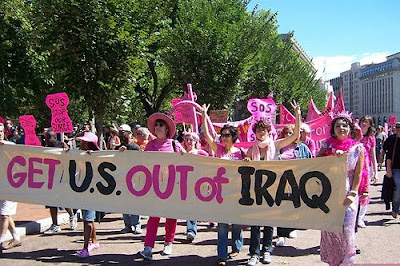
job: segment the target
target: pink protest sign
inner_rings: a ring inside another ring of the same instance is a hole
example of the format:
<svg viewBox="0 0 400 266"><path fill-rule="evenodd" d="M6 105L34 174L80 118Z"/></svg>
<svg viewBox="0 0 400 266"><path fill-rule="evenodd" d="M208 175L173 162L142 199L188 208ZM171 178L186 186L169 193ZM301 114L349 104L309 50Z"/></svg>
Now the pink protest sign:
<svg viewBox="0 0 400 266"><path fill-rule="evenodd" d="M176 107L175 111L174 116L175 123L183 123L182 112L182 108L180 107ZM178 104L178 103L182 101L181 99L173 99L171 102L173 107Z"/></svg>
<svg viewBox="0 0 400 266"><path fill-rule="evenodd" d="M62 93L51 94L46 97L46 104L51 110L52 114L52 118L51 122L52 130L56 133L69 133L73 131L72 122L68 115L67 108L69 103L69 99L66 93L62 92Z"/></svg>
<svg viewBox="0 0 400 266"><path fill-rule="evenodd" d="M396 124L396 116L390 116L389 119L389 125L391 125L391 126Z"/></svg>
<svg viewBox="0 0 400 266"><path fill-rule="evenodd" d="M330 137L330 126L332 121L332 117L328 115L324 115L326 116L321 116L321 117L311 121L306 122L310 127L311 128L311 132L310 137L315 141L316 145L317 151L320 149L321 145L322 142L326 139Z"/></svg>
<svg viewBox="0 0 400 266"><path fill-rule="evenodd" d="M271 125L271 129L270 133L271 137L275 140L277 136L276 135L276 131L273 125L272 117L275 115L277 107L275 102L271 97L266 99L251 99L248 101L247 108L252 114L252 122L247 134L248 141L252 142L256 140L256 136L252 129L254 123L260 120L265 120Z"/></svg>
<svg viewBox="0 0 400 266"><path fill-rule="evenodd" d="M36 135L35 128L36 130L36 122L35 118L31 115L23 115L25 116L20 116L19 121L21 126L24 130L25 140L25 145L40 146L41 146L41 144Z"/></svg>
<svg viewBox="0 0 400 266"><path fill-rule="evenodd" d="M187 105L183 105L182 108L182 113L183 122L188 124L192 124L197 126L197 123L195 114L195 110L193 106ZM184 93L184 95L181 99L184 101L189 101L196 102L197 98L196 94L192 91L192 89L191 84L187 84L188 89L188 93ZM197 132L197 128L196 131L194 132Z"/></svg>

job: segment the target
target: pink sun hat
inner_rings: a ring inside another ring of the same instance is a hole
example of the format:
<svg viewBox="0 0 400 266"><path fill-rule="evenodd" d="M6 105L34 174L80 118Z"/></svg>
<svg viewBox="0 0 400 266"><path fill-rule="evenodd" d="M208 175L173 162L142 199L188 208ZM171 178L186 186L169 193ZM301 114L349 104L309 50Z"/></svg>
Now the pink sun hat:
<svg viewBox="0 0 400 266"><path fill-rule="evenodd" d="M88 132L85 132L83 136L79 137L76 137L76 140L90 142L94 143L96 147L100 150L99 146L98 145L98 138L94 133L90 132L86 131Z"/></svg>
<svg viewBox="0 0 400 266"><path fill-rule="evenodd" d="M158 120L162 120L166 122L168 127L168 138L173 138L176 132L176 126L174 121L168 115L161 113L155 113L151 115L150 115L147 121L147 126L150 132L154 135L156 135L155 132L155 122Z"/></svg>

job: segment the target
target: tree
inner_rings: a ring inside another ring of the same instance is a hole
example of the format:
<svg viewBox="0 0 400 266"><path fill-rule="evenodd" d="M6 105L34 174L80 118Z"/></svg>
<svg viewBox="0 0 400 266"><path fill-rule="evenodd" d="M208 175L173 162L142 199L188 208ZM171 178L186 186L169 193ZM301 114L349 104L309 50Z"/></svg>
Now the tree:
<svg viewBox="0 0 400 266"><path fill-rule="evenodd" d="M89 115L95 114L99 132L102 132L103 122L106 110L124 93L130 80L128 75L136 65L137 58L142 46L141 39L145 38L141 22L144 18L141 9L146 1L114 0L100 0L96 1L86 0L38 0L33 3L36 49L38 53L49 52L48 61L50 67L46 70L54 77L53 82L56 91L65 91L73 98L83 97Z"/></svg>
<svg viewBox="0 0 400 266"><path fill-rule="evenodd" d="M211 103L215 108L225 108L231 105L239 88L238 83L246 62L258 49L259 29L253 26L254 16L247 11L247 2L235 0L198 0L196 1L179 1L171 11L170 16L171 27L166 27L160 36L162 37L152 46L147 55L148 70L139 78L135 88L143 102L147 115L157 111L162 107L162 103L173 93L180 95L186 90L186 84L191 82L198 95L198 101Z"/></svg>
<svg viewBox="0 0 400 266"><path fill-rule="evenodd" d="M289 37L287 41L282 41L277 32L271 32L270 36L266 39L262 39L262 47L257 54L249 64L245 74L240 81L243 88L240 95L241 100L256 97L264 97L272 91L274 94L274 98L278 103L282 103L289 107L289 102L295 99L301 106L303 110L307 110L311 95L315 101L321 108L325 103L326 92L319 89L318 82L315 78L315 74L309 64L301 59L298 53L292 49L292 43Z"/></svg>

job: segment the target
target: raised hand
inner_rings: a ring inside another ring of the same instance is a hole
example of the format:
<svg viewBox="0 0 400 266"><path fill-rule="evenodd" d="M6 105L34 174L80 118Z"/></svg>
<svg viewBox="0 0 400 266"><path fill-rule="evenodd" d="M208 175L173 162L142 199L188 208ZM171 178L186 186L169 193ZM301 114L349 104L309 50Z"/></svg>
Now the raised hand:
<svg viewBox="0 0 400 266"><path fill-rule="evenodd" d="M299 105L297 104L295 100L292 101L294 102L290 102L291 105L294 110L296 115L300 115L301 114L301 110Z"/></svg>

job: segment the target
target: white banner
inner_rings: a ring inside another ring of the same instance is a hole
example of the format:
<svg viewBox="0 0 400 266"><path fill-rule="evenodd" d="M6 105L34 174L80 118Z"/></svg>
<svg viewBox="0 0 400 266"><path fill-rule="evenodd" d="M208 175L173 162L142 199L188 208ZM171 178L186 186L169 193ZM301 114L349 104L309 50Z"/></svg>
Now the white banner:
<svg viewBox="0 0 400 266"><path fill-rule="evenodd" d="M126 213L194 220L211 221L249 225L264 225L308 229L316 229L337 232L342 231L345 208L342 204L345 197L346 162L347 156L284 161L256 162L232 161L186 154L131 151L105 151L88 153L76 150L65 152L57 148L32 147L20 145L1 145L0 150L0 198L16 201L54 206L89 209L117 213Z"/></svg>

